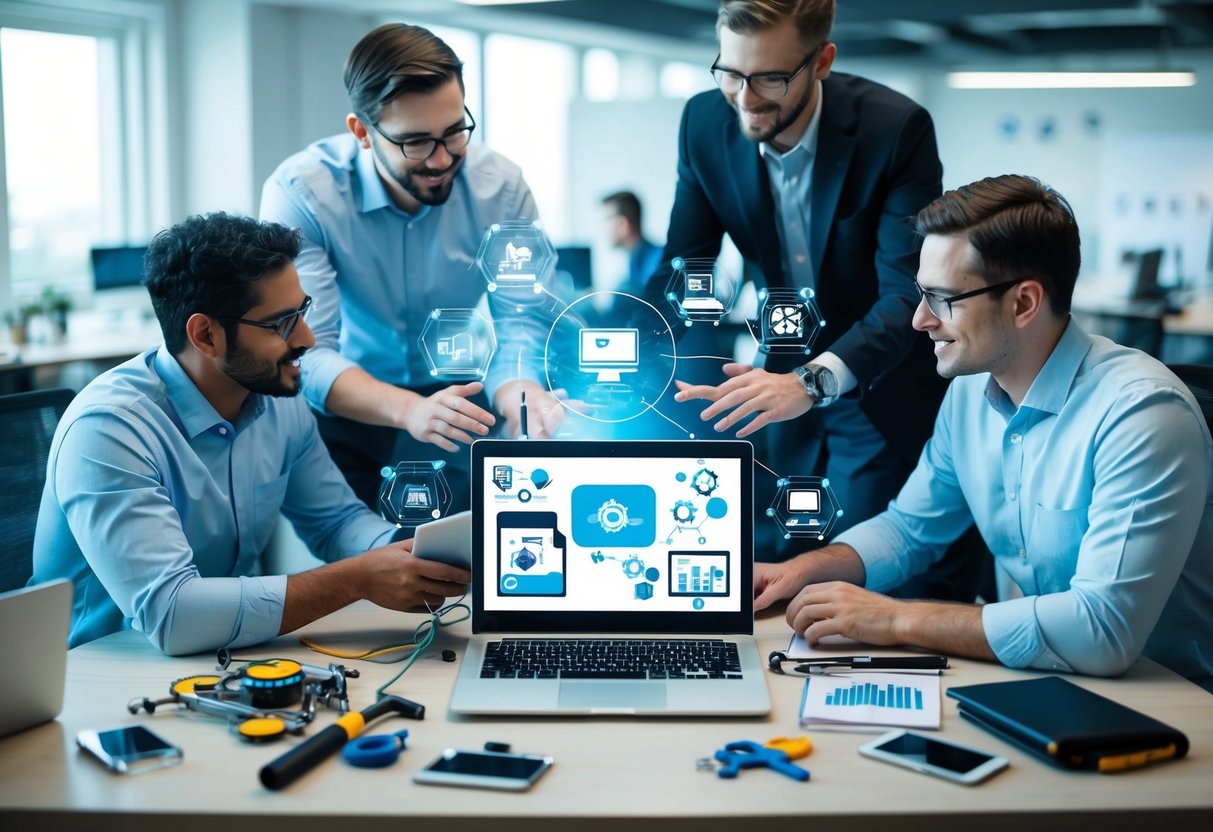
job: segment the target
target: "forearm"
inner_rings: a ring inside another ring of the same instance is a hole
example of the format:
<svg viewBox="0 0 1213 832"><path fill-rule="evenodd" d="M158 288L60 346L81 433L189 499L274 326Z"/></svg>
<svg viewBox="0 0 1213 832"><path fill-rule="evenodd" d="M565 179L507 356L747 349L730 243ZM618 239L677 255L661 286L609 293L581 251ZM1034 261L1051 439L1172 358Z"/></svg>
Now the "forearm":
<svg viewBox="0 0 1213 832"><path fill-rule="evenodd" d="M350 558L287 577L286 592L279 634L286 634L365 597L362 564L358 558Z"/></svg>
<svg viewBox="0 0 1213 832"><path fill-rule="evenodd" d="M399 428L404 428L409 409L422 401L422 397L415 392L397 387L378 380L362 369L355 367L342 372L335 380L325 401L325 408L329 413L362 423Z"/></svg>
<svg viewBox="0 0 1213 832"><path fill-rule="evenodd" d="M893 634L899 643L949 655L992 661L998 660L987 639L982 623L982 608L977 605L919 601L900 601L892 623Z"/></svg>
<svg viewBox="0 0 1213 832"><path fill-rule="evenodd" d="M865 570L863 562L854 548L848 545L835 543L816 550L805 552L788 562L801 587L811 584L838 581L863 586L865 579Z"/></svg>

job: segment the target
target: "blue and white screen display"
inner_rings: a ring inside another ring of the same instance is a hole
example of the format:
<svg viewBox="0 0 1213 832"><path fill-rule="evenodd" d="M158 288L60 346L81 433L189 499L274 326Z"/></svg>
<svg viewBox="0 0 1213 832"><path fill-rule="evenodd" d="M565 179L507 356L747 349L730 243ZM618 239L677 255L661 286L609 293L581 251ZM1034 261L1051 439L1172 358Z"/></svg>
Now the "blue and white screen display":
<svg viewBox="0 0 1213 832"><path fill-rule="evenodd" d="M485 611L736 612L741 609L742 575L741 461L737 459L701 458L508 457L485 457L483 545L484 605Z"/></svg>

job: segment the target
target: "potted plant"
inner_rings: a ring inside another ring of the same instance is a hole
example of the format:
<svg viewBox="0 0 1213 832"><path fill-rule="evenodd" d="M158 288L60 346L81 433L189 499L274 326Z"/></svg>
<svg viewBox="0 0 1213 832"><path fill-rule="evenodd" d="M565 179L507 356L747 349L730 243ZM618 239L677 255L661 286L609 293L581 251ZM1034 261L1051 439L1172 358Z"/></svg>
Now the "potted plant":
<svg viewBox="0 0 1213 832"><path fill-rule="evenodd" d="M59 292L54 286L48 286L43 290L40 306L52 323L56 337L60 340L66 336L68 314L71 310L73 305L71 297L65 293Z"/></svg>
<svg viewBox="0 0 1213 832"><path fill-rule="evenodd" d="M21 305L15 309L6 311L4 315L4 319L9 328L9 339L11 343L18 346L25 345L28 341L30 319L43 312L41 304L35 300Z"/></svg>

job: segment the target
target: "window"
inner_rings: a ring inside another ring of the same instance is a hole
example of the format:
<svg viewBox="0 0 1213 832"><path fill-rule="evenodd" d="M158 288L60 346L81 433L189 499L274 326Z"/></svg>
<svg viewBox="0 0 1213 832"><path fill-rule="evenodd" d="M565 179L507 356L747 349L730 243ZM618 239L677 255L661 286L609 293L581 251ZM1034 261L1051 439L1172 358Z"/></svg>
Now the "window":
<svg viewBox="0 0 1213 832"><path fill-rule="evenodd" d="M689 98L699 92L715 88L707 67L683 62L670 62L663 65L660 72L660 89L662 97L680 99Z"/></svg>
<svg viewBox="0 0 1213 832"><path fill-rule="evenodd" d="M583 59L583 95L586 100L597 102L609 102L618 99L620 91L620 64L618 56L611 50L596 48L586 50Z"/></svg>
<svg viewBox="0 0 1213 832"><path fill-rule="evenodd" d="M436 36L444 41L455 53L463 63L463 74L465 90L465 103L479 124L484 122L481 79L481 37L476 33L468 30L434 25L422 24ZM474 135L474 140L480 137Z"/></svg>

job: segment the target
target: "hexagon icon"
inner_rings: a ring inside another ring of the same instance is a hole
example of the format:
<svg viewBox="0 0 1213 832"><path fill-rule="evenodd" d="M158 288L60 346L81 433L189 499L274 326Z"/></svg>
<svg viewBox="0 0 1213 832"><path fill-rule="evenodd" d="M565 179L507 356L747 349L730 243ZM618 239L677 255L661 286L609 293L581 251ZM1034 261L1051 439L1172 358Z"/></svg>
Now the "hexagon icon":
<svg viewBox="0 0 1213 832"><path fill-rule="evenodd" d="M778 487L772 503L766 511L767 516L772 518L781 529L786 540L792 537L809 537L824 541L829 536L837 520L843 516L844 512L826 478L807 476L794 476L778 479Z"/></svg>
<svg viewBox="0 0 1213 832"><path fill-rule="evenodd" d="M382 517L400 527L415 527L439 518L449 509L453 496L444 474L445 462L440 460L426 461L401 461L394 467L386 467L382 469L383 480L378 497L378 506Z"/></svg>
<svg viewBox="0 0 1213 832"><path fill-rule="evenodd" d="M703 322L718 326L722 317L730 311L737 295L737 284L714 258L689 258L675 257L671 262L672 273L665 294L667 300L688 327L696 322Z"/></svg>
<svg viewBox="0 0 1213 832"><path fill-rule="evenodd" d="M747 323L761 353L795 353L809 355L825 323L812 289L763 289L758 292L758 318Z"/></svg>
<svg viewBox="0 0 1213 832"><path fill-rule="evenodd" d="M486 281L489 291L508 290L512 291L529 290L538 293L543 291L543 283L552 273L555 257L553 248L539 221L515 220L492 224L486 231L476 258L476 263Z"/></svg>
<svg viewBox="0 0 1213 832"><path fill-rule="evenodd" d="M418 341L431 376L469 381L483 379L496 347L496 339L492 324L475 309L446 308L433 310L424 325Z"/></svg>

